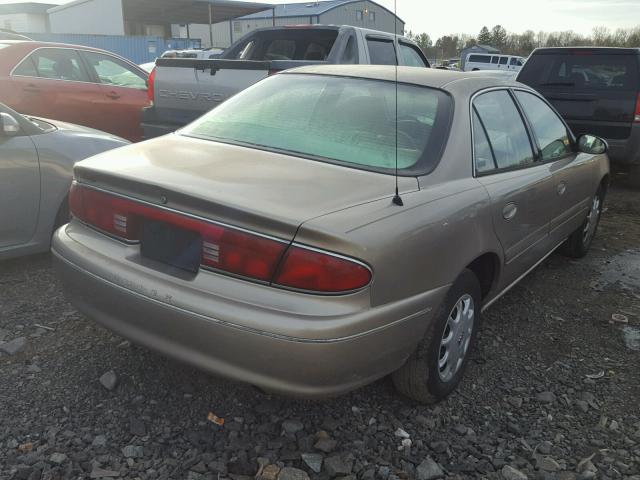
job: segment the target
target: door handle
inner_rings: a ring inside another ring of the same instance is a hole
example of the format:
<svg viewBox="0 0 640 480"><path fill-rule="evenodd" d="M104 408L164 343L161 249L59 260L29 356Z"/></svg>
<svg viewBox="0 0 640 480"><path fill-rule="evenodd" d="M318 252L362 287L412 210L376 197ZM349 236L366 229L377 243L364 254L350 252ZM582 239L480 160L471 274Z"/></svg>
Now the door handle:
<svg viewBox="0 0 640 480"><path fill-rule="evenodd" d="M567 186L566 182L562 182L557 185L557 191L558 195L564 195L566 191L567 187Z"/></svg>
<svg viewBox="0 0 640 480"><path fill-rule="evenodd" d="M113 100L116 100L120 98L120 95L115 92L110 92L106 94L106 96Z"/></svg>
<svg viewBox="0 0 640 480"><path fill-rule="evenodd" d="M517 213L518 208L516 204L514 203L509 203L503 207L503 218L506 220L510 220L514 218Z"/></svg>

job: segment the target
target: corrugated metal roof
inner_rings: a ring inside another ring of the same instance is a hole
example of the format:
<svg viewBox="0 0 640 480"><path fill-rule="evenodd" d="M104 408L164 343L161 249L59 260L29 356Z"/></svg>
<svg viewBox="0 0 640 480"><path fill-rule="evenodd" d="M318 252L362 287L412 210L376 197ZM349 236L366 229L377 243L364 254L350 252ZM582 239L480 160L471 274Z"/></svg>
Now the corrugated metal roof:
<svg viewBox="0 0 640 480"><path fill-rule="evenodd" d="M22 3L16 3L0 4L0 15L5 14L45 14L47 10L58 5L54 4L35 2L24 2Z"/></svg>
<svg viewBox="0 0 640 480"><path fill-rule="evenodd" d="M346 4L353 3L361 0L324 0L322 1L310 1L299 3L276 4L275 9L275 14L276 18L313 16L322 15L328 11ZM252 19L273 18L273 10L270 9L240 17L241 20ZM394 14L386 8L374 2L370 2L391 13Z"/></svg>

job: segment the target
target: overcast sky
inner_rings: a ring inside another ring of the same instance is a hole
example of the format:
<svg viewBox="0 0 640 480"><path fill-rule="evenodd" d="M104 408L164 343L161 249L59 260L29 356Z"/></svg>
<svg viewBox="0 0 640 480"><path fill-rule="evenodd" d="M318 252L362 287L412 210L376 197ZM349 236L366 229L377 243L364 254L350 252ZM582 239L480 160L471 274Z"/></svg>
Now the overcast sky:
<svg viewBox="0 0 640 480"><path fill-rule="evenodd" d="M454 0L397 0L398 15L406 22L407 28L415 33L426 32L434 39L449 33L467 33L476 35L485 24L489 29L498 23L511 32L522 32L528 29L549 31L572 30L584 34L590 33L595 26L605 26L612 29L634 27L640 25L640 0ZM394 0L375 0L392 11L394 7ZM252 0L264 3L284 3L277 0ZM46 0L51 3L66 3L71 0ZM0 4L14 2L17 0L0 0Z"/></svg>

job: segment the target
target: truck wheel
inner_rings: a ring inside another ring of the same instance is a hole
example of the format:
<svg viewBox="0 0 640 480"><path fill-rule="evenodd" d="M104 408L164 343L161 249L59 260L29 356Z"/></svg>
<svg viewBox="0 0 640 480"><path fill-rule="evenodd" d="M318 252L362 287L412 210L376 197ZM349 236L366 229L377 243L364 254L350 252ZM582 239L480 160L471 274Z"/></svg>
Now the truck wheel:
<svg viewBox="0 0 640 480"><path fill-rule="evenodd" d="M416 350L402 367L392 374L392 379L397 390L404 395L420 403L434 403L448 396L460 382L469 359L470 352L475 345L480 322L481 290L478 279L472 271L465 269L449 290L428 331Z"/></svg>
<svg viewBox="0 0 640 480"><path fill-rule="evenodd" d="M595 236L597 230L601 215L604 198L602 187L599 187L592 199L589 211L585 220L581 226L576 231L572 233L562 247L561 252L567 256L574 258L582 258L587 254Z"/></svg>

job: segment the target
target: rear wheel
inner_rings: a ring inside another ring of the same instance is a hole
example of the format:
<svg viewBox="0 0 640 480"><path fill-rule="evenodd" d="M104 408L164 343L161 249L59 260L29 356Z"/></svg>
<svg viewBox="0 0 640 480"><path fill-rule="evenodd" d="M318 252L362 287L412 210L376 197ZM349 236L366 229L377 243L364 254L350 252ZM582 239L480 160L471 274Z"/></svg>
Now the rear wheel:
<svg viewBox="0 0 640 480"><path fill-rule="evenodd" d="M453 391L460 382L469 359L469 353L475 344L480 321L481 291L479 281L472 271L465 269L451 287L430 328L416 350L402 367L391 375L398 392L420 403L433 403L443 399Z"/></svg>
<svg viewBox="0 0 640 480"><path fill-rule="evenodd" d="M602 187L599 187L592 199L589 211L585 220L581 226L576 231L571 234L563 246L561 251L566 255L575 258L582 258L587 254L590 247L596 234L601 215L604 198Z"/></svg>

